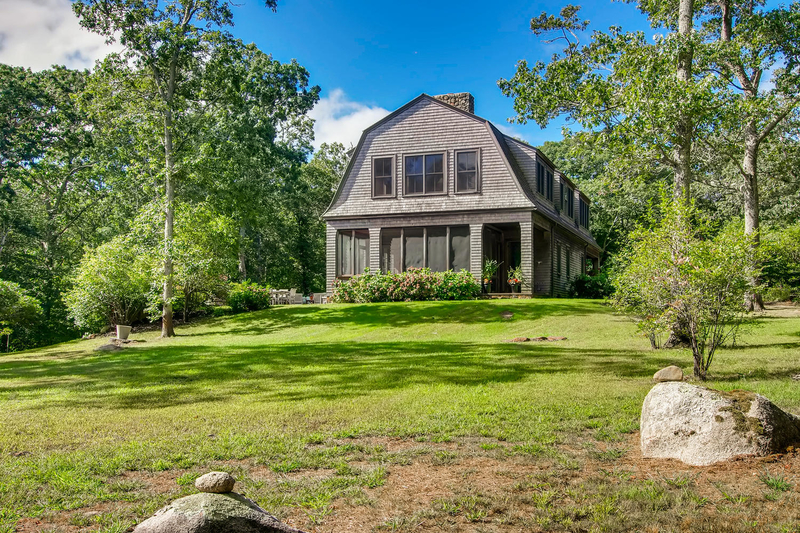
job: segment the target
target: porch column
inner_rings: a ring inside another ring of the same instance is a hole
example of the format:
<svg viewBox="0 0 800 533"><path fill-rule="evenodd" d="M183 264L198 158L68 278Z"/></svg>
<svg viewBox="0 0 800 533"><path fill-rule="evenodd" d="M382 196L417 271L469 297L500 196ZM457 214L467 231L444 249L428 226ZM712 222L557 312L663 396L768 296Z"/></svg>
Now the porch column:
<svg viewBox="0 0 800 533"><path fill-rule="evenodd" d="M380 262L380 235L381 227L368 227L369 237L369 265L371 274L379 271L381 267Z"/></svg>
<svg viewBox="0 0 800 533"><path fill-rule="evenodd" d="M520 222L520 242L521 252L520 265L527 283L521 287L521 293L526 294L533 294L534 290L534 246L533 223L532 218L527 221Z"/></svg>
<svg viewBox="0 0 800 533"><path fill-rule="evenodd" d="M329 294L333 289L333 285L336 275L336 237L337 231L329 222L326 226L326 290Z"/></svg>
<svg viewBox="0 0 800 533"><path fill-rule="evenodd" d="M470 270L472 273L474 278L480 283L481 279L483 259L483 224L470 224Z"/></svg>

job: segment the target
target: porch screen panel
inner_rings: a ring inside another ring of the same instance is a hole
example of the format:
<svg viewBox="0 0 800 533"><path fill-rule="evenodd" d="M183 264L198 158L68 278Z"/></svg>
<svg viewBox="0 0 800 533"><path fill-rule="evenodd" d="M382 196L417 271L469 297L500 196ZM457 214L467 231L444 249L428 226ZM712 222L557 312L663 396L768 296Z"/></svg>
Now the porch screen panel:
<svg viewBox="0 0 800 533"><path fill-rule="evenodd" d="M449 268L457 273L463 269L469 270L470 264L470 237L469 226L455 226L450 228L450 233Z"/></svg>
<svg viewBox="0 0 800 533"><path fill-rule="evenodd" d="M406 270L410 268L422 268L424 265L424 232L423 228L404 228L404 247L405 259L404 266Z"/></svg>
<svg viewBox="0 0 800 533"><path fill-rule="evenodd" d="M338 275L353 275L352 266L352 234L349 230L345 232L339 232L339 244L337 248L338 258Z"/></svg>
<svg viewBox="0 0 800 533"><path fill-rule="evenodd" d="M429 227L427 230L427 262L430 269L435 272L443 272L447 270L448 257L447 240L447 227Z"/></svg>
<svg viewBox="0 0 800 533"><path fill-rule="evenodd" d="M381 270L385 272L390 272L397 273L402 271L401 244L401 229L385 229L381 231Z"/></svg>
<svg viewBox="0 0 800 533"><path fill-rule="evenodd" d="M358 230L355 233L355 268L353 274L359 274L363 273L365 269L369 267L369 235L368 231Z"/></svg>

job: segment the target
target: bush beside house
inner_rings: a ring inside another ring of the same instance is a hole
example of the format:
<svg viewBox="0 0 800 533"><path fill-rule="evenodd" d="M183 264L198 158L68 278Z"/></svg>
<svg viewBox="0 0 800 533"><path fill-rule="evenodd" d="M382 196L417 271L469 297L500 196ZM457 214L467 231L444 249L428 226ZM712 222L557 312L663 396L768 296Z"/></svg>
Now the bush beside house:
<svg viewBox="0 0 800 533"><path fill-rule="evenodd" d="M468 271L455 272L451 271L441 272L433 272L428 268L423 269L413 269L400 273L374 273L367 271L363 274L347 280L337 280L334 285L330 301L336 303L356 303L434 300L463 300L477 298L481 290L480 285Z"/></svg>

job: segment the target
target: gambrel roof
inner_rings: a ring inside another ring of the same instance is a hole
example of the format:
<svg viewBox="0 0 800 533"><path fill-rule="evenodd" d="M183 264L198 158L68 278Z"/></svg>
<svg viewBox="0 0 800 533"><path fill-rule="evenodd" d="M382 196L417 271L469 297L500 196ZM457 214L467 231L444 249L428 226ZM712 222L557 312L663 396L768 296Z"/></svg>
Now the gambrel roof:
<svg viewBox="0 0 800 533"><path fill-rule="evenodd" d="M564 216L536 193L536 179L535 170L537 161L543 163L559 175L551 161L540 151L524 142L505 135L492 122L426 94L422 94L364 130L339 183L331 203L323 218L327 219L350 218L360 214L344 207L347 197L343 199L342 194L352 194L353 184L348 182L355 180L354 169L365 164L365 157L362 153L366 143L375 141L375 136L371 134L382 127L389 128L403 119L405 113L421 109L432 104L475 122L490 140L486 144L499 156L498 165L505 168L505 172L516 186L502 195L501 202L487 208L496 209L530 209L539 213L593 246L598 247L588 230L575 224L574 220ZM474 209L487 209L486 205L471 207L465 200L454 196L447 203L447 208L438 198L420 199L429 203L418 208L419 213L445 210L466 211ZM391 204L382 203L380 208L391 210ZM464 123L463 117L457 120L453 114L453 122ZM385 201L377 199L376 204ZM358 192L363 195L363 187ZM429 149L438 149L437 145ZM516 188L516 194L510 194ZM396 150L398 157L401 150Z"/></svg>

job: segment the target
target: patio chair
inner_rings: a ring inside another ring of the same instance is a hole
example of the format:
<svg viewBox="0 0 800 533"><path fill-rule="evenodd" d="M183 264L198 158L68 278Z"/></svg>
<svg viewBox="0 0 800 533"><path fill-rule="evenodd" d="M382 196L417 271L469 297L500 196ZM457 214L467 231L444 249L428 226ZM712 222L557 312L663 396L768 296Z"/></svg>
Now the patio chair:
<svg viewBox="0 0 800 533"><path fill-rule="evenodd" d="M327 293L313 293L313 300L315 304L322 304L327 303Z"/></svg>

